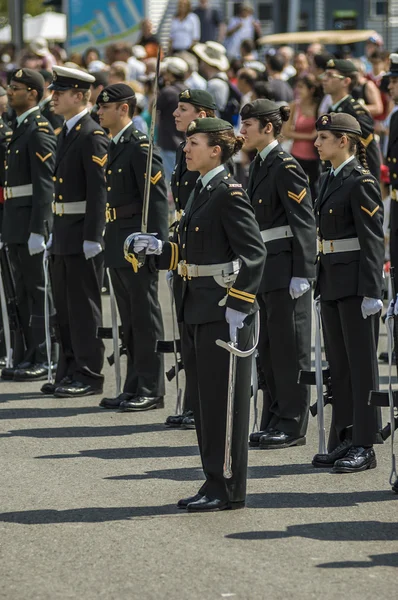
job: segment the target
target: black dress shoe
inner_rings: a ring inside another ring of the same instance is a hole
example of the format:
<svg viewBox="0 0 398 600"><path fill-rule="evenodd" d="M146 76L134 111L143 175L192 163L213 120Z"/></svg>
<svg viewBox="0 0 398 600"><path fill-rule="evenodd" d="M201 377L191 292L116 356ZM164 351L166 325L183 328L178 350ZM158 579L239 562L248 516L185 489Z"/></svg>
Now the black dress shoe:
<svg viewBox="0 0 398 600"><path fill-rule="evenodd" d="M344 458L348 452L352 445L351 439L346 439L337 446L332 452L324 454L316 454L312 461L312 465L317 468L331 468L337 460Z"/></svg>
<svg viewBox="0 0 398 600"><path fill-rule="evenodd" d="M363 471L369 469L376 468L377 464L375 453L373 447L367 448L352 446L344 457L335 462L333 468L333 472L338 473L347 473Z"/></svg>
<svg viewBox="0 0 398 600"><path fill-rule="evenodd" d="M186 411L185 414L182 424L183 429L195 429L195 423L193 411Z"/></svg>
<svg viewBox="0 0 398 600"><path fill-rule="evenodd" d="M177 507L181 509L186 509L188 505L188 504L193 503L199 500L203 497L203 495L199 493L198 493L193 496L179 500L177 504Z"/></svg>
<svg viewBox="0 0 398 600"><path fill-rule="evenodd" d="M134 398L134 394L127 393L123 392L118 396L113 398L109 398L105 397L100 401L99 406L108 409L115 409L119 408L121 403L125 401L127 401L133 398Z"/></svg>
<svg viewBox="0 0 398 600"><path fill-rule="evenodd" d="M398 477L397 479L394 484L393 483L392 489L397 495L398 493Z"/></svg>
<svg viewBox="0 0 398 600"><path fill-rule="evenodd" d="M55 391L57 387L72 383L73 381L69 376L65 376L60 382L56 383L52 383L48 382L42 385L41 390L40 390L42 394L47 395L54 395Z"/></svg>
<svg viewBox="0 0 398 600"><path fill-rule="evenodd" d="M48 375L48 367L42 363L36 363L26 368L22 369L18 367L14 372L14 381L21 381L19 382L28 381L38 381L42 380L47 379Z"/></svg>
<svg viewBox="0 0 398 600"><path fill-rule="evenodd" d="M102 393L102 389L93 388L92 386L78 381L72 381L71 383L64 385L59 385L56 389L54 393L55 397L63 398L74 397L80 397L98 394Z"/></svg>
<svg viewBox="0 0 398 600"><path fill-rule="evenodd" d="M205 495L198 500L194 502L188 503L187 508L188 512L205 512L214 511L229 510L241 508L245 506L245 502L236 502L232 503L227 500L215 499L211 499Z"/></svg>
<svg viewBox="0 0 398 600"><path fill-rule="evenodd" d="M142 411L159 408L164 408L164 402L163 397L151 397L139 396L129 400L121 402L119 409L124 412L131 411Z"/></svg>
<svg viewBox="0 0 398 600"><path fill-rule="evenodd" d="M1 374L1 378L4 380L13 380L15 371L19 369L26 369L31 367L32 363L25 361L13 367L7 367L3 368Z"/></svg>
<svg viewBox="0 0 398 600"><path fill-rule="evenodd" d="M306 438L303 436L294 436L290 435L278 430L271 430L261 437L259 441L259 449L271 449L286 448L294 446L301 446L306 444Z"/></svg>
<svg viewBox="0 0 398 600"><path fill-rule="evenodd" d="M258 447L260 442L260 438L270 432L274 430L270 429L269 429L267 430L259 431L251 433L249 439L249 446L252 447Z"/></svg>
<svg viewBox="0 0 398 600"><path fill-rule="evenodd" d="M184 414L179 414L181 415L172 415L168 416L165 422L165 426L172 428L180 428L184 419Z"/></svg>

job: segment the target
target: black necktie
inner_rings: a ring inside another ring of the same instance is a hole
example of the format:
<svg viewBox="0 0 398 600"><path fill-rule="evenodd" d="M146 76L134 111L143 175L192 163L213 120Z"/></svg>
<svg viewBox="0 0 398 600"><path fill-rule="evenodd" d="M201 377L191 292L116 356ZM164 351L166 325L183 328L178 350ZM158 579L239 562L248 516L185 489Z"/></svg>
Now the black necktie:
<svg viewBox="0 0 398 600"><path fill-rule="evenodd" d="M252 190L257 176L259 172L261 167L262 161L260 153L258 153L255 159L253 168L251 174L248 186L248 190L247 190L250 197L250 195Z"/></svg>
<svg viewBox="0 0 398 600"><path fill-rule="evenodd" d="M193 200L194 202L202 190L203 188L202 181L203 180L199 179L200 180L195 184Z"/></svg>
<svg viewBox="0 0 398 600"><path fill-rule="evenodd" d="M66 137L68 133L68 129L66 123L67 122L65 122L60 133L58 137L58 141L57 144L59 149L63 144L65 141Z"/></svg>

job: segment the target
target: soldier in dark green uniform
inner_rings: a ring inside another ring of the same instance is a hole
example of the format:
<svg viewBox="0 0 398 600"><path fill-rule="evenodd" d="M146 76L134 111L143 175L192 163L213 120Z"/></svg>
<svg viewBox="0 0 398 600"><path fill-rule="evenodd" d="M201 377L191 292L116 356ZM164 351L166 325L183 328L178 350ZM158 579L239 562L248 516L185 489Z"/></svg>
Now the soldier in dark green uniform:
<svg viewBox="0 0 398 600"><path fill-rule="evenodd" d="M6 155L4 191L5 199L1 238L8 246L9 256L15 280L17 299L25 340L27 341L27 352L21 363L12 369L6 367L2 372L2 378L24 381L47 379L47 371L44 344L44 274L42 265L46 231L52 224L51 206L54 188L52 177L55 163L56 139L51 125L41 114L38 105L42 97L44 86L43 77L35 70L24 68L13 72L8 90L9 106L15 110L17 117L17 126L10 140Z"/></svg>
<svg viewBox="0 0 398 600"><path fill-rule="evenodd" d="M103 275L103 233L105 225L106 188L104 175L109 141L104 131L91 117L87 107L90 96L90 85L95 78L84 71L57 66L54 70L54 80L50 87L53 91L54 111L66 118L65 124L58 138L57 155L54 174L55 196L53 204L54 222L51 250L53 265L52 269L54 298L57 314L57 325L60 343L60 358L53 390L47 388L45 393L54 393L56 397L78 397L101 393L103 386L102 372L104 353L104 344L97 336L97 328L102 325L101 290Z"/></svg>
<svg viewBox="0 0 398 600"><path fill-rule="evenodd" d="M315 277L316 235L311 196L307 178L302 168L292 156L283 150L277 140L283 123L289 116L289 108L263 98L245 105L241 111L242 126L241 132L245 139L245 149L259 151L251 166L247 191L256 215L267 251L267 260L258 295L261 322L259 350L259 363L265 379L266 391L271 400L267 415L263 415L260 431L250 435L250 445L262 448L282 448L304 444L308 421L310 394L309 387L298 382L299 371L310 369L311 347L311 312L310 281Z"/></svg>
<svg viewBox="0 0 398 600"><path fill-rule="evenodd" d="M355 472L377 467L373 445L378 427L376 408L368 405L369 391L378 389L377 340L377 323L382 305L382 276L384 256L383 205L378 182L368 169L365 149L361 142L362 133L358 121L351 115L343 113L330 113L319 118L316 125L318 135L315 144L321 159L330 161L332 166L323 179L315 208L318 231L318 265L315 297L320 296L326 356L329 362L333 394L333 414L327 454L317 454L313 460L314 467L328 467L339 473Z"/></svg>
<svg viewBox="0 0 398 600"><path fill-rule="evenodd" d="M98 115L101 125L110 130L112 136L106 172L107 188L107 197L105 243L105 262L109 269L121 319L124 344L127 350L128 362L127 374L123 392L117 398L104 398L99 404L105 408L119 408L124 411L146 410L163 406L164 386L164 368L162 354L155 352L157 340L163 340L163 323L158 297L158 271L153 257L149 257L144 266L136 273L124 258L123 245L127 234L140 231L141 226L146 165L149 144L147 136L135 128L132 122L136 101L135 93L127 84L116 84L103 88L97 100L99 106ZM151 176L151 188L148 229L152 232L156 232L161 240L168 240L168 201L163 169L159 153L154 151Z"/></svg>
<svg viewBox="0 0 398 600"><path fill-rule="evenodd" d="M212 97L208 92L201 90L187 90L180 92L178 105L173 114L177 130L186 133L189 124L193 119L208 117L215 117L216 106ZM200 173L188 170L186 163L184 148L187 141L183 141L177 150L176 157L176 162L171 181L171 188L176 208L176 224L178 224L189 197L195 186ZM194 427L193 412L185 389L184 400L184 410L182 414L169 416L166 420L166 425L172 427ZM177 276L173 278L173 288L177 314L182 294L182 279ZM180 337L182 337L181 333L182 323L179 323ZM168 277L173 276L173 272L169 271ZM175 233L175 225L172 232Z"/></svg>
<svg viewBox="0 0 398 600"><path fill-rule="evenodd" d="M199 172L200 176L179 223L177 243L162 242L153 236L140 234L127 238L126 243L130 253L145 250L147 254L159 255L159 267L175 270L183 280L182 298L179 317L184 322L182 344L188 393L192 403L203 468L206 480L196 495L179 501L178 507L194 511L224 510L244 506L246 492L247 448L251 371L251 358L238 359L236 383L232 448L232 479L226 480L223 475L229 360L228 353L214 343L219 339L236 341L239 336L239 345L243 350L252 346L254 317L257 310L256 293L261 280L266 253L252 208L242 187L229 176L223 164L242 147L243 139L235 137L232 125L217 118L195 119L188 127L185 150L188 169Z"/></svg>
<svg viewBox="0 0 398 600"><path fill-rule="evenodd" d="M367 161L371 172L379 182L380 176L380 150L377 142L374 136L374 125L373 118L362 103L354 99L350 94L351 90L355 87L357 80L357 70L354 64L350 60L338 59L332 59L328 61L325 72L322 77L323 87L325 94L330 94L333 104L329 112L342 112L354 116L358 121L362 130L361 141L366 149Z"/></svg>

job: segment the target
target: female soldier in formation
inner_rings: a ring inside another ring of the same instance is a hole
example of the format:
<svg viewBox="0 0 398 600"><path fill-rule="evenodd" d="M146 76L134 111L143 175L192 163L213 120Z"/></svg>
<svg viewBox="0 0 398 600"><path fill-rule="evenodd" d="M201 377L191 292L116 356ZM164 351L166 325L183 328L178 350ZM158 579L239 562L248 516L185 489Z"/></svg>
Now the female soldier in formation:
<svg viewBox="0 0 398 600"><path fill-rule="evenodd" d="M178 105L173 114L177 131L186 132L190 122L197 118L214 117L216 106L212 97L208 92L201 90L187 90L180 92ZM171 188L176 208L176 224L180 220L190 195L194 188L199 175L197 171L189 171L186 164L184 149L186 143L184 140L177 150L175 167L171 179ZM194 417L189 399L185 389L184 400L184 409L182 414L169 416L166 420L166 426L174 427L194 428ZM182 279L176 275L173 279L173 287L176 309L178 314L182 288ZM182 323L179 323L180 337L182 337L181 333ZM172 278L173 271L169 271Z"/></svg>
<svg viewBox="0 0 398 600"><path fill-rule="evenodd" d="M159 255L159 268L176 270L183 281L179 318L183 322L182 337L182 350L185 366L187 389L193 409L201 458L206 480L194 496L180 500L177 506L193 511L225 510L244 506L246 492L247 450L251 371L251 358L238 358L235 397L232 450L232 479L223 479L223 462L226 433L229 357L228 352L216 345L216 339L238 341L240 349L247 349L253 346L254 315L257 310L256 293L261 280L266 253L250 202L241 186L228 175L223 165L230 157L241 149L244 140L235 136L232 125L225 121L213 118L195 119L188 127L185 151L188 170L199 171L200 176L179 223L177 243L160 241L154 235L134 234L126 240L127 257L129 252Z"/></svg>
<svg viewBox="0 0 398 600"><path fill-rule="evenodd" d="M377 339L377 325L382 303L382 276L384 255L383 206L378 181L370 174L366 160L366 151L360 140L361 130L359 123L353 116L345 113L330 113L319 118L316 125L318 133L315 144L321 159L331 161L332 167L324 178L315 207L318 230L318 267L315 297L320 296L326 355L329 363L333 390L333 414L327 454L316 454L313 460L314 467L330 467L335 472L355 472L377 467L373 448L377 429L377 408L368 405L369 390L378 390Z"/></svg>

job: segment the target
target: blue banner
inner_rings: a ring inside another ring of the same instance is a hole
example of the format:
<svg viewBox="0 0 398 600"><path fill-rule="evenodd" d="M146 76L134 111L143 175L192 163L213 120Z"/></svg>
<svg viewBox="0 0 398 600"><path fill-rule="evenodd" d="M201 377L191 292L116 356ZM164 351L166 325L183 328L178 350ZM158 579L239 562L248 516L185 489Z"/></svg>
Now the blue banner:
<svg viewBox="0 0 398 600"><path fill-rule="evenodd" d="M88 47L93 46L99 48L111 43L123 41L134 42L138 36L140 23L145 16L145 0L94 0L69 0L68 21L68 51L82 52Z"/></svg>

